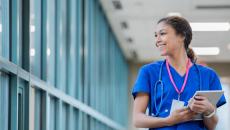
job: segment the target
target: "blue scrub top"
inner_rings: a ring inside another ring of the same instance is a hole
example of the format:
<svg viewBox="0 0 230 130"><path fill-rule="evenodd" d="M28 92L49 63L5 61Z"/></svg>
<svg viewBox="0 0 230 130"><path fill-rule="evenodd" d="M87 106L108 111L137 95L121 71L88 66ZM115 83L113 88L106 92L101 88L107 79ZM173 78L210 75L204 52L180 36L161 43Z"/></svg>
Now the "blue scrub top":
<svg viewBox="0 0 230 130"><path fill-rule="evenodd" d="M190 68L187 82L184 91L180 96L180 100L185 102L185 105L187 105L189 100L194 94L198 90L200 90L200 77L201 79L201 90L222 90L221 84L219 78L213 69L199 65L194 65ZM160 100L161 89L157 88L156 94L154 95L154 88L155 84L159 79L160 66L165 61L160 61L152 63L142 66L141 68L133 88L132 94L134 98L134 100L138 92L146 93L150 95L149 106L148 108L151 109L149 115L153 117L156 113L156 109L153 100L155 95L156 96L156 102L158 107ZM164 86L162 106L158 117L167 117L170 113L171 105L173 99L178 99L178 95L171 82L167 70L165 62L162 68L162 79ZM195 130L206 130L203 121L188 121L190 122L181 123L174 126L150 129L151 130L190 130L188 129ZM185 75L181 76L172 66L169 67L176 85L180 91L184 81ZM215 107L219 107L226 103L225 97L223 95ZM197 69L199 69L200 75Z"/></svg>

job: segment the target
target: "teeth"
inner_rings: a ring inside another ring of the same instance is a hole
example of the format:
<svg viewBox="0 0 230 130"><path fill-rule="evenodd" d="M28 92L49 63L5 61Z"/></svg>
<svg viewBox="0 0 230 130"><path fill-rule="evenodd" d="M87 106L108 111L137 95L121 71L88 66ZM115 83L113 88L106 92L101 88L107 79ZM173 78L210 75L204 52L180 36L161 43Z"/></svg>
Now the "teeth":
<svg viewBox="0 0 230 130"><path fill-rule="evenodd" d="M165 44L161 44L157 46L160 46L158 47L165 46Z"/></svg>

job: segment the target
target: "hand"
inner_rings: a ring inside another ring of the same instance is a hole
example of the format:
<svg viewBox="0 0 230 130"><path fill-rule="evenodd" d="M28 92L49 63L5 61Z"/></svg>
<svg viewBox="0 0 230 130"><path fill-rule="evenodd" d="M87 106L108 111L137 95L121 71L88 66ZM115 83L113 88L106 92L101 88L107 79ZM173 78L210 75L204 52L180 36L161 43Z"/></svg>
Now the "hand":
<svg viewBox="0 0 230 130"><path fill-rule="evenodd" d="M204 96L195 96L193 100L192 98L189 102L189 108L193 111L197 113L204 114L204 115L208 115L214 111L215 110L215 106L212 105L208 99Z"/></svg>
<svg viewBox="0 0 230 130"><path fill-rule="evenodd" d="M167 119L169 123L169 125L173 125L184 122L192 120L197 113L196 113L192 111L188 108L181 108L183 109L179 109L172 112L172 114L170 114L167 118Z"/></svg>

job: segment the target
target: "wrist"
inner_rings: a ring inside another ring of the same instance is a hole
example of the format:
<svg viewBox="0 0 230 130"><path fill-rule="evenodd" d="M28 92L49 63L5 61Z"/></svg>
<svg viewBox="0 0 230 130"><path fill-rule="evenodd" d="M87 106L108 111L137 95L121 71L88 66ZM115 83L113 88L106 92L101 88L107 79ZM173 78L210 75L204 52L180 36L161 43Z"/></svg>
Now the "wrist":
<svg viewBox="0 0 230 130"><path fill-rule="evenodd" d="M215 109L211 112L207 113L202 116L205 118L209 118L213 117L216 113L216 109Z"/></svg>
<svg viewBox="0 0 230 130"><path fill-rule="evenodd" d="M163 119L165 119L165 121L164 121L166 126L172 126L173 124L172 120L169 116Z"/></svg>
<svg viewBox="0 0 230 130"><path fill-rule="evenodd" d="M206 112L203 113L204 116L207 116L214 112L215 112L215 107L212 106L210 107L209 108Z"/></svg>

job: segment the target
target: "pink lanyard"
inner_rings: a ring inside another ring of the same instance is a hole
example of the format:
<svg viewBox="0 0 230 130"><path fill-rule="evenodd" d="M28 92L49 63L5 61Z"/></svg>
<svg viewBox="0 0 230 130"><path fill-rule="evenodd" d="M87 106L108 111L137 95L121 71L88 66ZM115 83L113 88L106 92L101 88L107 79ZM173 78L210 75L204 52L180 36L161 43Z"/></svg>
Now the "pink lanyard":
<svg viewBox="0 0 230 130"><path fill-rule="evenodd" d="M168 60L166 58L166 65L170 80L173 85L175 89L178 94L178 100L180 100L180 94L184 91L186 83L187 83L188 75L190 67L189 68L190 64L190 59L188 59L186 67L186 75L184 81L184 82L180 91L179 92L178 88L175 83L172 76L171 72L170 72Z"/></svg>

